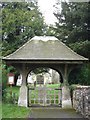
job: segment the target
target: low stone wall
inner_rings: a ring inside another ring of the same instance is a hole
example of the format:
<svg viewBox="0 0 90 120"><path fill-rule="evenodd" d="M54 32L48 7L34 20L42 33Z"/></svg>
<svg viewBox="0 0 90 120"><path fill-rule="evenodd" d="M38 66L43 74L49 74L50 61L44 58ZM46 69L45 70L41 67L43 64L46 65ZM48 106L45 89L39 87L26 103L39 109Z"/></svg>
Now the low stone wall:
<svg viewBox="0 0 90 120"><path fill-rule="evenodd" d="M76 87L76 88L73 92L73 106L77 112L81 113L83 116L90 119L90 86L80 86Z"/></svg>

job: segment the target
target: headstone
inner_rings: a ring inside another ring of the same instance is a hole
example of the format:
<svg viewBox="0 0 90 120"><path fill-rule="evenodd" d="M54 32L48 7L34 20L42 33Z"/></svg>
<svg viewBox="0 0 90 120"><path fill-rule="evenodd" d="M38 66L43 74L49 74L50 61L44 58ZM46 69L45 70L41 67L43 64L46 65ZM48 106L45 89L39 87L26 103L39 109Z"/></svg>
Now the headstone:
<svg viewBox="0 0 90 120"><path fill-rule="evenodd" d="M36 79L37 83L38 84L44 84L44 76L42 75L37 75L37 81Z"/></svg>

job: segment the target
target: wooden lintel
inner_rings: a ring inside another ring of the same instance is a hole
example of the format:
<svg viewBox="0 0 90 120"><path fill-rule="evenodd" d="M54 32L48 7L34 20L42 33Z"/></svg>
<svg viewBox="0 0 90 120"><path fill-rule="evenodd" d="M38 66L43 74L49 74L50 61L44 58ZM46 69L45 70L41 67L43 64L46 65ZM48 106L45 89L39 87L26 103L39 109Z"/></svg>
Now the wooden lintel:
<svg viewBox="0 0 90 120"><path fill-rule="evenodd" d="M56 61L46 60L47 61L42 60L38 60L34 61L36 60L26 61L15 60L11 60L7 61L6 59L6 63L9 64L14 64L23 63L36 64L82 64L86 61L62 61L54 60Z"/></svg>

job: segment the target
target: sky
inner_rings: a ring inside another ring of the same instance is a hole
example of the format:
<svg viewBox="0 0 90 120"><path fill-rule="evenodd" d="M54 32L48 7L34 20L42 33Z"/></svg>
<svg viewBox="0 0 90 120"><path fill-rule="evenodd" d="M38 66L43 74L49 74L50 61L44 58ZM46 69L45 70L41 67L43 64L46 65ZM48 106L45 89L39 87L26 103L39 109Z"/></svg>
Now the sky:
<svg viewBox="0 0 90 120"><path fill-rule="evenodd" d="M49 26L49 24L53 24L54 26L54 24L57 20L53 13L55 9L53 6L54 5L55 5L57 1L61 2L59 1L66 2L64 1L71 2L69 1L76 2L87 2L90 0L37 0L38 2L39 7L40 5L40 9L43 14L44 18L45 16L45 21ZM60 9L61 9L61 8L60 7Z"/></svg>
<svg viewBox="0 0 90 120"><path fill-rule="evenodd" d="M53 13L55 9L53 6L54 4L55 6L56 0L38 0L38 4L40 8L40 10L43 14L43 15L45 18L45 22L48 24L55 24L53 23L58 20L56 18L53 14Z"/></svg>

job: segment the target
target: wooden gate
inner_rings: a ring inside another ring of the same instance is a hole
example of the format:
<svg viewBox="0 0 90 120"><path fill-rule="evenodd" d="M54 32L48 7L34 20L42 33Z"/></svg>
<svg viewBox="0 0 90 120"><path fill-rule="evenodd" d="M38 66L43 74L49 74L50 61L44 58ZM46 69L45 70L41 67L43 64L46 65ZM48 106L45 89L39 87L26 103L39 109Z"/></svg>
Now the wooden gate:
<svg viewBox="0 0 90 120"><path fill-rule="evenodd" d="M40 86L33 88L28 87L28 105L31 106L58 106L62 107L62 89L60 88L50 88L44 85L42 86Z"/></svg>

